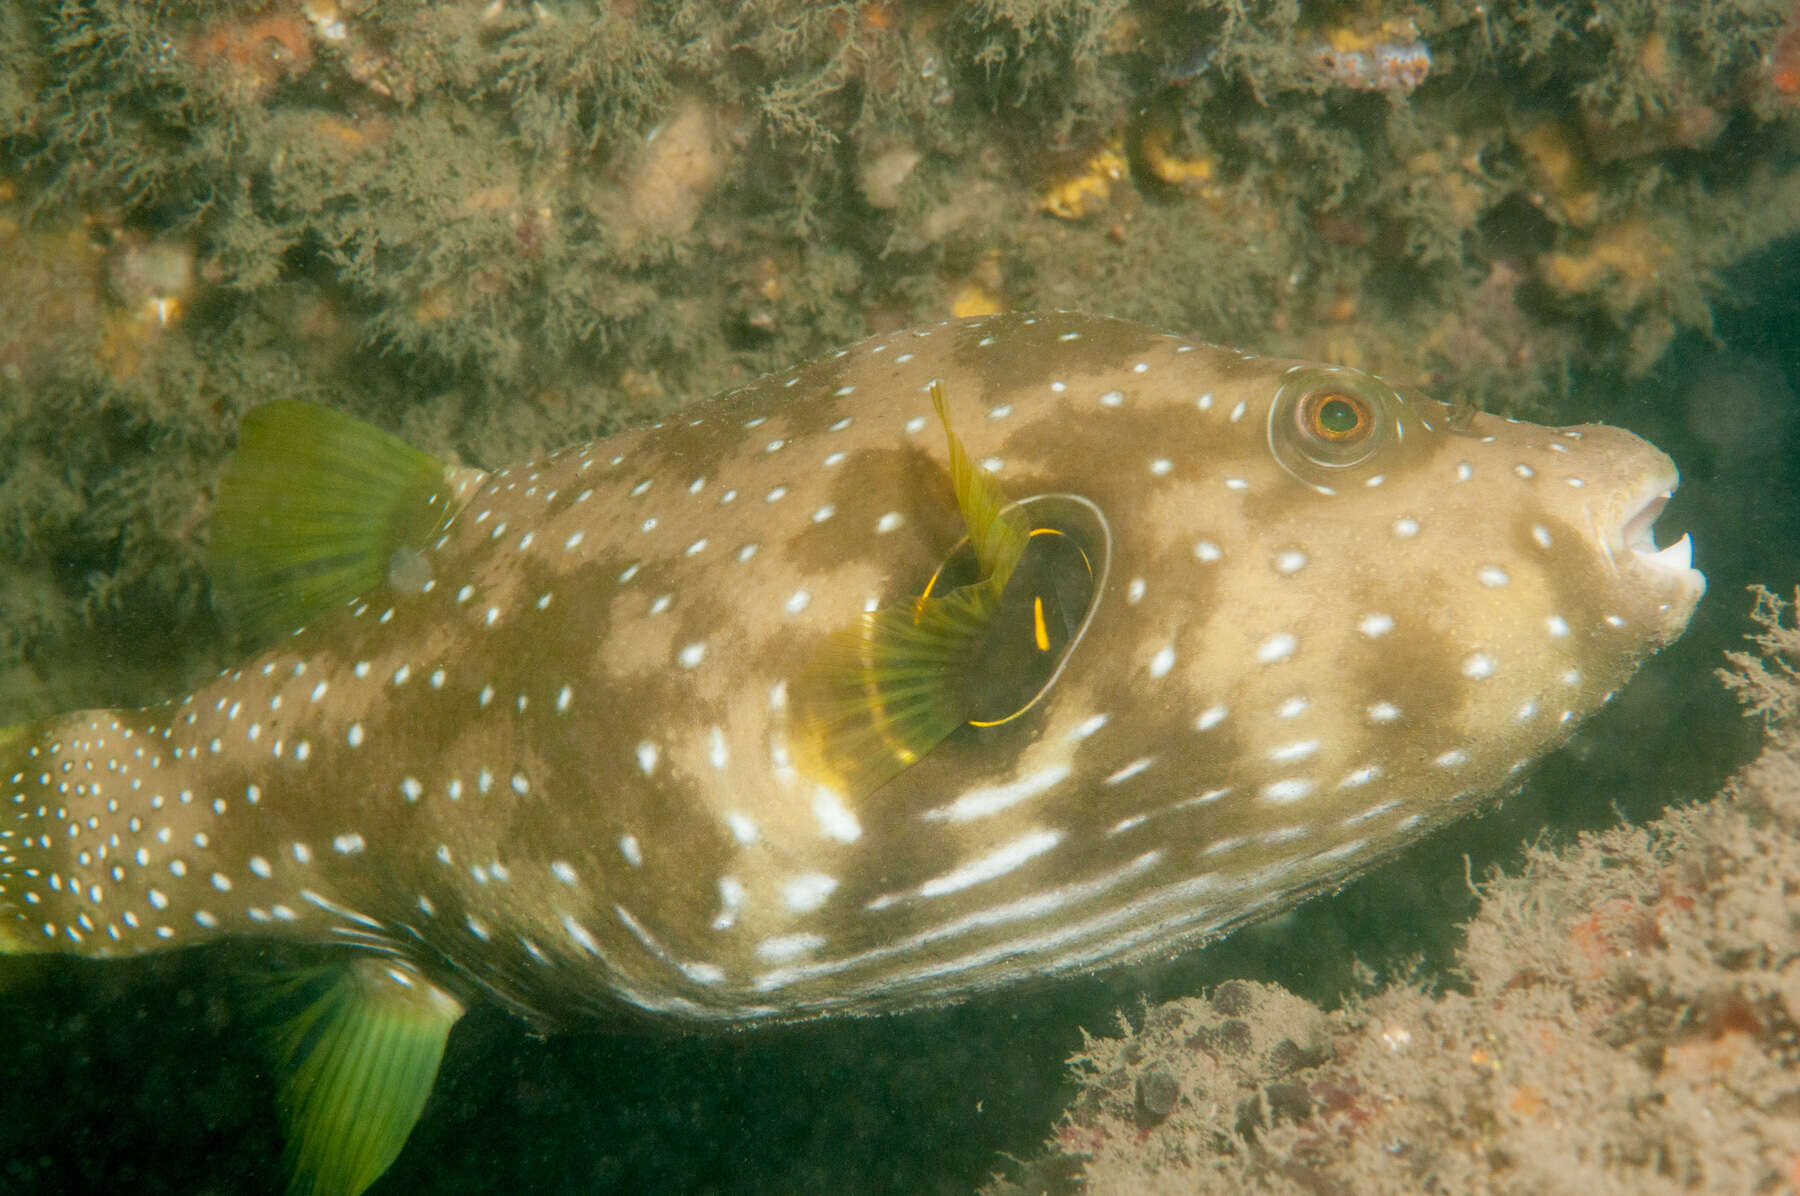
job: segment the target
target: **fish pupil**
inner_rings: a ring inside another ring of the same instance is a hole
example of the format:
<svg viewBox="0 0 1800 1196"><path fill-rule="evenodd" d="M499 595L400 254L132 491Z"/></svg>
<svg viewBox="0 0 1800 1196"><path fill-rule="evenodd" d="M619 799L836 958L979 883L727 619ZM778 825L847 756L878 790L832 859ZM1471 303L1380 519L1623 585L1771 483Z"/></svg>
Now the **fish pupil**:
<svg viewBox="0 0 1800 1196"><path fill-rule="evenodd" d="M1327 439L1340 440L1356 435L1367 423L1363 410L1359 406L1343 396L1332 395L1323 399L1316 404L1313 423L1316 431Z"/></svg>

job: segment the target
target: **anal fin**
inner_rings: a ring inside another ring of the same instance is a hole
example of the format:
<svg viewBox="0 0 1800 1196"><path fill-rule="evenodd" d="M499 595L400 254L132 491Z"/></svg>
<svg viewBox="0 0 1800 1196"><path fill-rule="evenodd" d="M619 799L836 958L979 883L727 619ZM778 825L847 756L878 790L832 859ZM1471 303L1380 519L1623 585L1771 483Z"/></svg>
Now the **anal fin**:
<svg viewBox="0 0 1800 1196"><path fill-rule="evenodd" d="M402 960L365 959L346 965L312 969L276 980L271 1004L283 1013L273 1032L280 1113L288 1143L283 1162L291 1178L289 1196L359 1196L397 1157L426 1104L451 1027L464 1011L461 1003Z"/></svg>

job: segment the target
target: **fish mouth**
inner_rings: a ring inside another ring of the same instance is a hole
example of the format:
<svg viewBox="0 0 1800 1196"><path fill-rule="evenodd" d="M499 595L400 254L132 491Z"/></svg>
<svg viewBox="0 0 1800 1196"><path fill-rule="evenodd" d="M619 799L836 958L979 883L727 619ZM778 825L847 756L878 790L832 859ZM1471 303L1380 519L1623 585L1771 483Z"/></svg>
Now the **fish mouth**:
<svg viewBox="0 0 1800 1196"><path fill-rule="evenodd" d="M1706 582L1704 575L1692 567L1692 538L1686 533L1665 547L1657 547L1653 526L1665 508L1675 489L1675 479L1657 482L1632 508L1632 512L1619 527L1618 542L1626 551L1620 559L1632 561L1654 575L1690 592L1694 600L1704 593Z"/></svg>

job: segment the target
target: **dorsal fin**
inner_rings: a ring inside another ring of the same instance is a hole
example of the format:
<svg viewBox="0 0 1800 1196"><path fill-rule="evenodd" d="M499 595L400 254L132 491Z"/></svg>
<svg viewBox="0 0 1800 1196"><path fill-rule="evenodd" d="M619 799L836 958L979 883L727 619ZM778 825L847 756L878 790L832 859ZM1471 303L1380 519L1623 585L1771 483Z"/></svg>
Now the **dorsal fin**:
<svg viewBox="0 0 1800 1196"><path fill-rule="evenodd" d="M215 602L229 624L253 640L295 628L324 609L372 591L391 577L416 575L419 555L431 544L452 513L454 489L444 464L365 422L309 403L282 400L254 408L243 420L238 447L222 478L211 536L210 565Z"/></svg>

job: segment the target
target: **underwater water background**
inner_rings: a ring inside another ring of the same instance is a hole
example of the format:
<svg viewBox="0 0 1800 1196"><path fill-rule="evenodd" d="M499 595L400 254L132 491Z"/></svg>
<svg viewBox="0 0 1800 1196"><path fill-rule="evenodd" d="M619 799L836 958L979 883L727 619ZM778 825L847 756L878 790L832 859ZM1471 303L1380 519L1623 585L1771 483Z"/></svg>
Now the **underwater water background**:
<svg viewBox="0 0 1800 1196"><path fill-rule="evenodd" d="M467 1194L522 1190L557 1193L967 1192L1047 1135L1070 1093L1065 1063L1086 1030L1105 1033L1141 1007L1240 976L1273 981L1329 1005L1361 984L1358 961L1382 981L1414 975L1453 987L1445 967L1473 898L1467 879L1516 862L1526 842L1624 822L1646 823L1672 803L1705 799L1757 749L1758 733L1712 674L1748 628L1748 584L1792 592L1800 570L1800 241L1778 240L1726 268L1709 296L1711 335L1684 325L1641 376L1626 376L1612 343L1570 353L1577 366L1554 393L1525 395L1541 422L1605 421L1639 432L1676 459L1684 481L1656 530L1662 544L1690 531L1710 589L1685 637L1648 663L1616 700L1499 807L1446 829L1337 892L1176 959L896 1017L829 1021L739 1033L696 1033L659 1021L540 1038L496 1008L478 1005L457 1025L431 1100L404 1153L372 1192ZM252 946L104 964L62 959L7 960L0 987L0 1193L243 1193L282 1190L281 1143L242 974L257 961ZM816 281L843 267L842 255L776 271L815 331L862 326L912 302L934 319L946 308L944 278L982 277L982 249L963 246L936 258L884 224L886 209L847 204L833 192L861 261L919 258L879 300L846 300L858 280ZM1166 241L1125 264L1055 276L1043 247L997 294L1118 314L1161 316L1166 295L1196 281L1199 249ZM457 390L449 353L396 337L347 355L326 396ZM140 641L166 654L206 618L131 604L129 591L99 616L110 651ZM30 385L3 380L0 415L80 426L115 413L27 372ZM722 342L760 369L802 333L763 331L758 300L732 299L729 334L707 342L713 368ZM219 285L174 336L242 336L255 287ZM584 422L580 402L558 407L472 348L470 374L492 367L541 427ZM691 293L660 309L654 292L622 335L649 342L644 325L668 321L667 342L706 324ZM311 242L270 249L291 292L328 275L327 255ZM1294 328L1194 325L1186 330L1276 352L1295 351ZM42 177L20 164L37 130L0 127L0 182L29 189ZM129 229L183 228L180 198L160 195L122 216L87 213ZM379 325L383 312L424 308L335 278L343 309ZM1743 136L1744 171L1789 165L1786 141ZM285 64L258 102L301 107L304 75ZM1168 37L1151 71L1204 70L1190 46ZM1178 277L1134 290L1133 262L1175 258ZM1379 238L1334 245L1346 269L1364 266L1387 250ZM120 472L143 456L189 452L172 437L116 459ZM439 325L459 337L497 317L486 307ZM1477 38L1465 6L1445 5L1442 24ZM158 148L181 139L154 121L131 134ZM623 419L676 400L634 394ZM1536 221L1521 220L1500 237L1551 237ZM749 273L731 284L754 293L780 289ZM1389 97L1355 93L1342 109L1389 104ZM705 251L676 263L686 276L708 269ZM1137 225L1173 220L1166 196ZM545 323L542 310L518 303L512 319ZM0 66L0 85L40 86ZM1227 236L1219 217L1187 234ZM675 352L658 341L632 367ZM1218 99L1231 112L1250 105L1242 94ZM926 180L955 196L962 181ZM684 357L675 377L705 371Z"/></svg>

